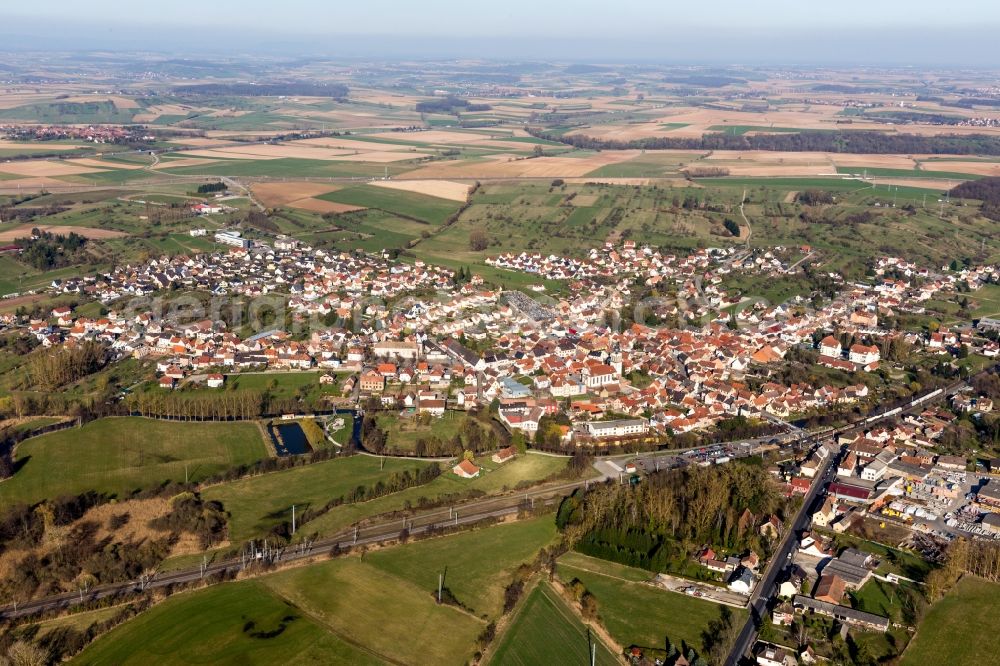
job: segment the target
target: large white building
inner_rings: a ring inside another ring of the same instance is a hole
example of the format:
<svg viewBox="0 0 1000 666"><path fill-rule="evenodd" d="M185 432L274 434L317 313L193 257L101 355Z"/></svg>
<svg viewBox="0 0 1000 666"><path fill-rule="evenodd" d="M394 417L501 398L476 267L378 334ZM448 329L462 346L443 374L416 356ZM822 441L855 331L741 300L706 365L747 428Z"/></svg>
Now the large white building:
<svg viewBox="0 0 1000 666"><path fill-rule="evenodd" d="M224 244L236 247L247 248L250 244L250 240L242 238L239 231L224 230L216 233L214 237L215 241Z"/></svg>
<svg viewBox="0 0 1000 666"><path fill-rule="evenodd" d="M648 422L644 419L617 419L619 420L586 422L581 425L591 437L598 438L611 438L645 434L649 428Z"/></svg>

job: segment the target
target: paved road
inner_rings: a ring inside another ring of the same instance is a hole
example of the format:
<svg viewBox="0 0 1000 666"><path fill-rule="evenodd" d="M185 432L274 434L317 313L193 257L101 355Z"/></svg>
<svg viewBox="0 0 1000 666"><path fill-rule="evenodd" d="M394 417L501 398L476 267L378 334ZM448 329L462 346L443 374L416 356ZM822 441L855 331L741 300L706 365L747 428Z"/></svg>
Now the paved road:
<svg viewBox="0 0 1000 666"><path fill-rule="evenodd" d="M766 615L768 600L775 594L777 577L784 568L795 548L797 534L808 527L819 490L831 479L830 471L837 469L833 464L841 458L841 450L827 456L817 473L800 509L790 524L786 526L784 534L760 581L751 594L748 605L750 615L737 638L725 662L726 666L736 666L742 656L748 652L756 639L758 629Z"/></svg>
<svg viewBox="0 0 1000 666"><path fill-rule="evenodd" d="M759 627L764 620L768 601L774 594L777 577L789 560L796 543L795 535L809 526L812 507L815 503L820 488L830 481L834 480L835 470L834 463L838 462L844 451L839 446L831 446L834 450L826 459L814 479L800 509L790 526L786 527L786 531L761 580L751 595L749 604L750 616L738 635L725 662L725 666L736 666L744 656L748 654L757 637ZM948 386L936 397L906 408L902 413L923 409L929 404L949 397L967 386L966 382L957 382ZM833 438L840 434L867 429L875 424L864 419L842 426L829 436Z"/></svg>

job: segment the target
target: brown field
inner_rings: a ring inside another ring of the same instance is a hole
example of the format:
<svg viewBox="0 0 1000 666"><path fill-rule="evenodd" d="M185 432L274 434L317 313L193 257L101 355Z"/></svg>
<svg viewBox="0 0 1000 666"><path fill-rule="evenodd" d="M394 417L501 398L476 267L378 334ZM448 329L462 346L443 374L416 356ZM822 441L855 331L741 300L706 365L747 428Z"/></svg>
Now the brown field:
<svg viewBox="0 0 1000 666"><path fill-rule="evenodd" d="M234 152L227 148L220 149L203 149L187 151L184 154L194 157L201 157L219 159L261 160L278 159L278 156L270 156L249 154Z"/></svg>
<svg viewBox="0 0 1000 666"><path fill-rule="evenodd" d="M924 162L921 165L924 170L933 171L939 170L986 176L1000 176L1000 163L948 161L946 162Z"/></svg>
<svg viewBox="0 0 1000 666"><path fill-rule="evenodd" d="M77 166L67 161L31 160L33 161L0 163L0 172L26 176L64 176L99 172L101 170L89 167Z"/></svg>
<svg viewBox="0 0 1000 666"><path fill-rule="evenodd" d="M123 162L109 162L96 158L80 158L71 160L66 163L88 167L92 167L101 169L126 170L135 170L145 168L140 164L134 164Z"/></svg>
<svg viewBox="0 0 1000 666"><path fill-rule="evenodd" d="M922 178L887 178L879 177L875 184L879 187L888 184L907 187L922 188L939 192L943 192L955 186L962 181L956 180L947 181L949 180Z"/></svg>
<svg viewBox="0 0 1000 666"><path fill-rule="evenodd" d="M0 149L5 150L44 150L61 151L74 149L84 147L83 144L54 144L43 142L11 142L0 140Z"/></svg>
<svg viewBox="0 0 1000 666"><path fill-rule="evenodd" d="M319 213L343 213L358 210L364 210L364 208L347 204L332 202L314 198L303 198L288 203L287 206Z"/></svg>
<svg viewBox="0 0 1000 666"><path fill-rule="evenodd" d="M119 109L125 110L139 108L138 104L135 100L126 97L107 95L83 95L68 98L60 101L79 103L86 103L110 101Z"/></svg>
<svg viewBox="0 0 1000 666"><path fill-rule="evenodd" d="M76 226L56 225L41 225L25 224L0 231L0 242L9 242L30 236L33 228L55 234L67 234L74 232L81 236L92 239L116 238L126 236L123 232L106 229Z"/></svg>
<svg viewBox="0 0 1000 666"><path fill-rule="evenodd" d="M287 144L263 144L252 146L237 146L217 148L213 152L239 158L247 156L253 159L262 158L270 159L287 158L314 159L318 160L331 159L337 156L347 154L348 151ZM191 154L198 155L201 151L192 151Z"/></svg>
<svg viewBox="0 0 1000 666"><path fill-rule="evenodd" d="M571 205L576 206L585 207L594 205L600 197L597 195L578 195L571 200Z"/></svg>
<svg viewBox="0 0 1000 666"><path fill-rule="evenodd" d="M500 148L507 150L529 150L533 147L529 144L519 144L490 139L490 135L474 132L466 132L442 130L428 130L430 131L410 132L398 134L394 132L392 138L414 143L442 145L470 145ZM498 137L508 136L502 131L497 133Z"/></svg>
<svg viewBox="0 0 1000 666"><path fill-rule="evenodd" d="M176 138L169 141L168 143L187 146L209 146L217 148L225 146L221 145L227 142L218 139L216 139L205 137L195 137L180 138Z"/></svg>
<svg viewBox="0 0 1000 666"><path fill-rule="evenodd" d="M409 151L413 146L398 144L375 143L367 141L353 140L348 138L332 137L320 137L322 138L307 139L291 142L297 145L318 146L322 147L365 152L374 150L385 151Z"/></svg>
<svg viewBox="0 0 1000 666"><path fill-rule="evenodd" d="M289 181L289 182L255 183L250 187L254 195L266 207L278 207L302 199L316 196L337 190L338 186L326 183L322 183L299 181Z"/></svg>
<svg viewBox="0 0 1000 666"><path fill-rule="evenodd" d="M42 103L53 101L56 95L55 93L28 93L24 92L18 93L13 93L5 92L0 97L0 109L8 109L31 104Z"/></svg>
<svg viewBox="0 0 1000 666"><path fill-rule="evenodd" d="M421 168L407 174L410 178L444 178L449 179L488 178L581 177L606 165L619 163L637 156L639 151L605 151L600 153L581 158L559 157L545 157L507 161L495 160L477 163L456 162L445 164L437 164Z"/></svg>
<svg viewBox="0 0 1000 666"><path fill-rule="evenodd" d="M24 191L30 191L39 189L65 187L71 184L68 182L48 177L29 177L9 180L0 180L0 192L7 193L12 193Z"/></svg>
<svg viewBox="0 0 1000 666"><path fill-rule="evenodd" d="M219 160L215 159L199 158L179 158L181 159L162 160L156 165L151 168L155 170L193 166L200 166L217 163Z"/></svg>
<svg viewBox="0 0 1000 666"><path fill-rule="evenodd" d="M429 154L416 152L392 152L379 150L374 152L346 155L329 159L337 161L358 162L388 163L412 160L430 156Z"/></svg>
<svg viewBox="0 0 1000 666"><path fill-rule="evenodd" d="M401 180L393 180L389 181L375 181L373 185L386 188L401 190L452 200L463 202L467 199L471 185L452 181L440 180L417 180L413 181Z"/></svg>

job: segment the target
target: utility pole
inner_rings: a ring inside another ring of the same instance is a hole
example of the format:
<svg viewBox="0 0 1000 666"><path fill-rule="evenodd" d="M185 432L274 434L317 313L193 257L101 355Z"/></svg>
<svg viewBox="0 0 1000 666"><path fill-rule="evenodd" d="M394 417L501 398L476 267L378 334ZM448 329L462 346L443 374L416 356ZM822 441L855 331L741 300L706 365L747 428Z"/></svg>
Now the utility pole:
<svg viewBox="0 0 1000 666"><path fill-rule="evenodd" d="M296 518L295 505L292 505L292 518L291 533L294 535L296 531Z"/></svg>
<svg viewBox="0 0 1000 666"><path fill-rule="evenodd" d="M440 604L442 597L443 577L443 573L439 573L439 581L437 599L437 603Z"/></svg>

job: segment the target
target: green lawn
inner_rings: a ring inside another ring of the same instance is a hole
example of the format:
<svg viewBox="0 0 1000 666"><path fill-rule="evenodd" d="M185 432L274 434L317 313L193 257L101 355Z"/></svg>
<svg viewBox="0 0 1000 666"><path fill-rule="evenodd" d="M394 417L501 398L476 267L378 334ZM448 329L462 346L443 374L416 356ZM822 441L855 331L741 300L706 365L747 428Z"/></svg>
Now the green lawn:
<svg viewBox="0 0 1000 666"><path fill-rule="evenodd" d="M932 605L926 614L900 663L904 666L922 666L926 664L996 664L998 647L996 625L996 619L1000 610L1000 585L966 575L944 598Z"/></svg>
<svg viewBox="0 0 1000 666"><path fill-rule="evenodd" d="M559 575L566 583L577 577L597 599L599 617L612 636L623 646L637 645L649 648L664 649L666 637L677 647L683 642L701 652L703 648L702 633L712 621L718 619L723 611L723 606L704 600L656 588L645 583L652 575L648 572L586 556L575 552L568 552L559 559ZM726 607L726 611L732 612L734 624L742 623L746 617L745 611Z"/></svg>
<svg viewBox="0 0 1000 666"><path fill-rule="evenodd" d="M268 455L259 430L253 423L177 423L131 417L99 419L79 428L73 428L28 439L17 446L16 461L23 464L13 477L0 483L0 504L19 501L32 502L65 494L75 494L89 490L123 495L133 490L157 485L169 480L183 481L187 470L189 480L197 481L229 467L261 459Z"/></svg>
<svg viewBox="0 0 1000 666"><path fill-rule="evenodd" d="M436 604L434 596L429 590L360 561L356 556L284 571L261 579L268 588L337 634L346 636L375 653L407 664L461 664L470 659L475 650L475 639L485 626L484 622L452 606Z"/></svg>
<svg viewBox="0 0 1000 666"><path fill-rule="evenodd" d="M439 573L445 573L444 584L458 601L476 613L495 619L501 613L504 588L519 565L531 561L541 548L553 542L557 535L552 515L490 527L377 551L365 557L366 562L390 574L409 580L428 592L434 593L437 589Z"/></svg>
<svg viewBox="0 0 1000 666"><path fill-rule="evenodd" d="M417 507L421 498L432 500L445 496L476 490L488 493L497 493L506 488L512 489L522 482L528 483L540 481L565 468L568 459L529 453L499 466L485 456L475 461L483 470L479 477L472 479L462 479L447 471L429 484L412 488L366 502L341 506L300 527L299 534L306 535L316 532L323 534L332 534L364 518L403 509L408 503Z"/></svg>
<svg viewBox="0 0 1000 666"><path fill-rule="evenodd" d="M195 592L177 595L99 638L70 663L83 665L90 664L184 665L191 664L318 664L325 663L380 664L384 662L334 634L290 603L277 596L261 581L244 581L219 585Z"/></svg>
<svg viewBox="0 0 1000 666"><path fill-rule="evenodd" d="M619 664L620 660L612 651L595 637L589 634L587 629L570 608L548 584L543 582L537 585L531 592L504 634L499 638L489 663L498 666L534 666L538 664L576 666L590 663L592 646L596 643L596 663L604 665Z"/></svg>
<svg viewBox="0 0 1000 666"><path fill-rule="evenodd" d="M225 509L230 512L230 540L239 541L265 533L276 524L290 519L291 505L295 504L299 515L310 508L317 508L359 486L369 486L397 471L409 470L414 471L431 463L387 458L383 460L370 456L359 455L317 463L207 487L202 494L206 499L221 501Z"/></svg>
<svg viewBox="0 0 1000 666"><path fill-rule="evenodd" d="M255 373L228 375L226 380L232 389L255 390L262 392L266 390L276 397L292 397L301 389L311 392L319 391L319 372L282 372L280 373Z"/></svg>

